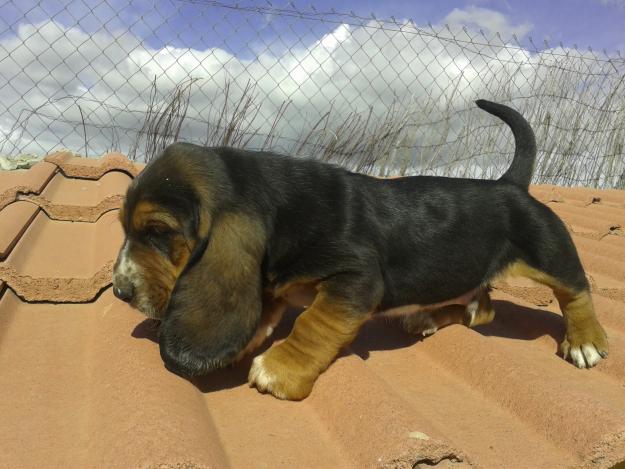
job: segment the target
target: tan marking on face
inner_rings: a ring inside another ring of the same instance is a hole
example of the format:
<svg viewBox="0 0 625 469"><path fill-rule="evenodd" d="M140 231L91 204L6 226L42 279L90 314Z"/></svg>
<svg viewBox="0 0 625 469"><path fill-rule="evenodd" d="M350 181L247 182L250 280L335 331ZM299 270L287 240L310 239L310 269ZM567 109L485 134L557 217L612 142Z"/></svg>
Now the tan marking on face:
<svg viewBox="0 0 625 469"><path fill-rule="evenodd" d="M149 201L141 201L136 204L132 214L132 226L135 231L140 232L148 228L176 230L180 228L180 226L175 216L162 207Z"/></svg>
<svg viewBox="0 0 625 469"><path fill-rule="evenodd" d="M132 258L140 273L140 278L135 284L135 297L133 300L133 305L150 317L157 319L161 318L166 308L178 274L177 269L165 258L161 255L155 253L154 249L140 245L136 245L132 253Z"/></svg>
<svg viewBox="0 0 625 469"><path fill-rule="evenodd" d="M151 318L160 318L164 312L177 279L185 267L195 246L195 241L187 239L180 231L180 226L175 216L159 205L146 201L140 201L134 207L130 221L132 234L136 240L132 242L127 238L123 247L120 252L115 275L124 275L133 282L135 295L132 304ZM167 252L162 252L151 246L147 240L147 236L159 236L164 240L167 247ZM125 224L125 204L120 211L120 221ZM125 273L131 271L132 275Z"/></svg>

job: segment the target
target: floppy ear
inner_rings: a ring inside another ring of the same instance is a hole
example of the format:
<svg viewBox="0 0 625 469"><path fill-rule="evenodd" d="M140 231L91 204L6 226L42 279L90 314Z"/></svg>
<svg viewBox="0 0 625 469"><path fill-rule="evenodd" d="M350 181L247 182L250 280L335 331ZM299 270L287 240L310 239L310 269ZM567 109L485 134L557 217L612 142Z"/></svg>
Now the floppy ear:
<svg viewBox="0 0 625 469"><path fill-rule="evenodd" d="M168 368L175 373L187 376L204 374L232 362L242 348L249 342L259 322L262 308L262 287L261 268L265 247L266 234L262 223L249 214L228 212L217 217L213 222L207 246L200 258L179 277L159 332L160 355Z"/></svg>

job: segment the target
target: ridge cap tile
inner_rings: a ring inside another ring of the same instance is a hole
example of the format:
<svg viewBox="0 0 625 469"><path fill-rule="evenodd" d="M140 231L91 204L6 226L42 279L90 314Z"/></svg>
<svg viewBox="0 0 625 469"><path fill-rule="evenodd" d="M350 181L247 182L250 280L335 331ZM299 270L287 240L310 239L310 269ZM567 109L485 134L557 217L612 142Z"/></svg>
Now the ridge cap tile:
<svg viewBox="0 0 625 469"><path fill-rule="evenodd" d="M126 172L113 171L105 174L98 180L71 178L67 177L59 171L40 194L18 196L20 200L26 200L37 206L41 207L51 219L93 223L99 219L104 213L121 207L127 187L133 179Z"/></svg>
<svg viewBox="0 0 625 469"><path fill-rule="evenodd" d="M74 155L68 152L59 152L46 156L45 161L55 164L67 177L71 177L89 179L98 179L108 172L113 171L121 171L135 177L142 169L129 159L123 153L116 152L109 152L97 158L88 158Z"/></svg>

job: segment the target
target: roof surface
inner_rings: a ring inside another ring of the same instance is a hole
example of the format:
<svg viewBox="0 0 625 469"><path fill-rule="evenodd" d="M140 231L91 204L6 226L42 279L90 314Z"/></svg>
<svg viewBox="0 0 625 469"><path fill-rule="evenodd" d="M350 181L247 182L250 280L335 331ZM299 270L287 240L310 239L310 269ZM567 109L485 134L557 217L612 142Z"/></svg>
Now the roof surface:
<svg viewBox="0 0 625 469"><path fill-rule="evenodd" d="M498 283L493 294L497 316L492 324L472 330L461 326L450 326L423 340L407 335L392 321L368 323L352 346L319 379L310 397L302 402L283 402L249 388L245 382L250 360L191 383L167 371L161 362L152 323L112 295L109 276L123 235L116 216L127 184L142 168L116 153L95 161L60 152L26 171L0 172L0 449L0 467L57 467L287 468L443 467L502 467L511 468L610 467L625 457L625 191L538 186L531 189L533 195L550 206L568 225L590 278L597 312L610 337L611 355L592 370L579 370L555 354L565 328L550 290L522 279ZM289 315L275 335L285 337L294 317Z"/></svg>

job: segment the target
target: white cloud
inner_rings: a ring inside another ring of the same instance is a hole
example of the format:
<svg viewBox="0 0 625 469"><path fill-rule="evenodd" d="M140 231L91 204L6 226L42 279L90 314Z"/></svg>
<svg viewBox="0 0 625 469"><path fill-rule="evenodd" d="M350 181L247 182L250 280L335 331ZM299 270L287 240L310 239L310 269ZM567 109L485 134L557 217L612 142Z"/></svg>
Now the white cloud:
<svg viewBox="0 0 625 469"><path fill-rule="evenodd" d="M619 8L625 8L625 0L599 0L601 4L606 5L612 6L616 6Z"/></svg>
<svg viewBox="0 0 625 469"><path fill-rule="evenodd" d="M477 30L481 29L492 34L499 33L505 38L510 37L514 34L520 39L526 35L532 30L533 26L528 23L513 25L505 15L497 11L486 8L473 6L463 9L454 9L444 18L443 22L452 26L464 26Z"/></svg>
<svg viewBox="0 0 625 469"><path fill-rule="evenodd" d="M530 31L530 25L513 25L503 14L483 8L472 7L465 10L454 10L445 18L457 40L451 40L449 31L441 25L423 30L407 22L394 26L373 21L362 26L342 25L306 45L296 41L277 55L265 51L252 60L243 60L221 48L200 50L167 46L160 49L151 48L127 32L86 34L77 27L69 28L52 21L20 26L16 35L0 39L0 64L6 84L0 87L0 131L10 132L10 141L0 151L47 151L62 145L76 151L83 151L82 115L86 120L90 155L115 147L128 151L132 138L141 125L152 80L156 77L160 94L170 92L176 83L190 76L200 78L193 91L184 137L202 141L207 119L224 105L223 85L228 78L233 82L231 99L237 99L248 82L254 84L259 111L253 124L260 134L256 142L262 142L283 102L291 102L277 130L281 138L277 146L284 152L329 110L334 111L330 126L337 126L350 111L366 113L372 108L374 119L384 115L392 104L396 103L413 134L397 136L398 141L415 142L427 148L417 155L422 159L434 158L440 141L454 141L473 114L462 114L439 125L428 124L443 118L443 112L454 114L465 109L470 101L479 97L504 99L541 93L552 96L565 79L581 81L579 87L588 86L576 71L566 76L566 59L552 53L534 54L520 48L472 43L476 27L521 36ZM467 139L480 138L475 133L446 148L453 159L466 153ZM573 59L583 53L563 50L557 53ZM512 149L509 135L503 132L507 148ZM38 113L24 121L34 109ZM15 126L18 115L23 126ZM540 89L555 84L555 89Z"/></svg>

